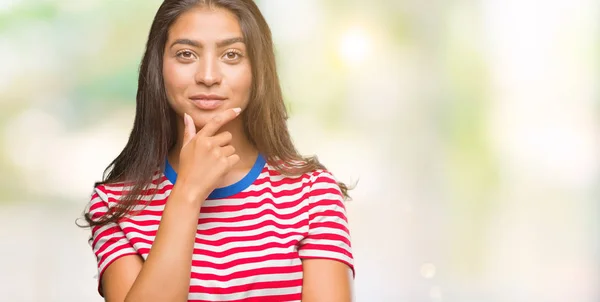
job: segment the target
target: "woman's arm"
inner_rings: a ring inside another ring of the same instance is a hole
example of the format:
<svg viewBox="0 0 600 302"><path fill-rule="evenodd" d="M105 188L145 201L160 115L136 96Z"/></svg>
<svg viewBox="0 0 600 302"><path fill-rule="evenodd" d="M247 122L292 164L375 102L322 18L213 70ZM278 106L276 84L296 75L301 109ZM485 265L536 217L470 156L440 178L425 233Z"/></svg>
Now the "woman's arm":
<svg viewBox="0 0 600 302"><path fill-rule="evenodd" d="M347 217L342 193L333 175L326 171L318 171L312 175L310 192L307 196L308 232L299 245L299 255L303 264L303 281L302 302L347 302L352 301L352 294L354 267Z"/></svg>
<svg viewBox="0 0 600 302"><path fill-rule="evenodd" d="M145 262L138 256L124 256L108 266L101 279L106 300L110 302L128 301L133 302L141 301L146 302L159 301L163 302L188 300L193 251L200 209L203 202L222 177L239 159L230 143L232 134L225 132L215 135L216 131L224 124L236 117L240 112L239 108L222 112L197 133L192 118L185 114L185 133L179 161L179 177L166 203L154 241Z"/></svg>
<svg viewBox="0 0 600 302"><path fill-rule="evenodd" d="M326 259L307 259L303 261L303 279L302 302L348 302L353 301L353 278L351 269L345 264L338 261Z"/></svg>
<svg viewBox="0 0 600 302"><path fill-rule="evenodd" d="M188 201L178 196L176 188L174 188L165 208L154 242L150 250L147 260L144 263L140 255L132 255L121 257L109 266L104 273L101 281L105 298L107 302L134 301L187 301L189 286L189 280L195 235L197 228L197 222L200 204Z"/></svg>
<svg viewBox="0 0 600 302"><path fill-rule="evenodd" d="M187 301L188 296L194 240L197 228L198 214L200 210L200 203L187 199L179 194L175 187L165 207L154 242L151 248L147 259L144 263L139 256L126 256L116 261L107 268L102 278L104 292L106 300L110 302L131 301Z"/></svg>

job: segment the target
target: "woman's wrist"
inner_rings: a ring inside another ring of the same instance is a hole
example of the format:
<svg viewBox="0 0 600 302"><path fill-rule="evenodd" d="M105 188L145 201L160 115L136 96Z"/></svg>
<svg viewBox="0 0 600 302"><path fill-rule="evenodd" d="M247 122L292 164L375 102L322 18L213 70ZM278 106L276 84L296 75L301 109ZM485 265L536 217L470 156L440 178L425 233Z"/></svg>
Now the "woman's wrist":
<svg viewBox="0 0 600 302"><path fill-rule="evenodd" d="M201 206L202 204L207 198L210 192L201 186L196 184L192 185L186 183L184 179L180 179L174 186L172 190L171 195L176 200L183 203Z"/></svg>

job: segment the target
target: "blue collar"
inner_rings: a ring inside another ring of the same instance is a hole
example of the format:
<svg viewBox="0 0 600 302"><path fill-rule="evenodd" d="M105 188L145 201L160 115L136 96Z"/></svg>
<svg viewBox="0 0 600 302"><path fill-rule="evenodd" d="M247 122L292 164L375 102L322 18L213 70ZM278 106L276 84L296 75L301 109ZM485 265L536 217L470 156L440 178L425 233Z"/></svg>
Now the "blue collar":
<svg viewBox="0 0 600 302"><path fill-rule="evenodd" d="M243 178L237 182L228 186L214 189L207 198L210 199L220 199L229 197L241 192L250 186L258 177L262 171L264 166L266 162L263 156L259 154L253 166L247 175ZM172 167L167 159L166 161L164 173L167 179L173 184L175 184L177 179L177 174Z"/></svg>

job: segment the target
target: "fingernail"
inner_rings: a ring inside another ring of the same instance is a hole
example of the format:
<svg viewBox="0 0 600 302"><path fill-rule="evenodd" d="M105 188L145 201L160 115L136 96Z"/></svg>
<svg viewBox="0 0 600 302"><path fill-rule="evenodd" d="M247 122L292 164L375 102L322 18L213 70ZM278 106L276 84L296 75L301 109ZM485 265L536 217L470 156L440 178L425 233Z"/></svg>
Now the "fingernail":
<svg viewBox="0 0 600 302"><path fill-rule="evenodd" d="M233 108L233 111L237 114L235 115L239 115L241 111L241 108L237 107L238 108Z"/></svg>
<svg viewBox="0 0 600 302"><path fill-rule="evenodd" d="M184 125L187 126L188 122L189 115L186 113L184 113Z"/></svg>

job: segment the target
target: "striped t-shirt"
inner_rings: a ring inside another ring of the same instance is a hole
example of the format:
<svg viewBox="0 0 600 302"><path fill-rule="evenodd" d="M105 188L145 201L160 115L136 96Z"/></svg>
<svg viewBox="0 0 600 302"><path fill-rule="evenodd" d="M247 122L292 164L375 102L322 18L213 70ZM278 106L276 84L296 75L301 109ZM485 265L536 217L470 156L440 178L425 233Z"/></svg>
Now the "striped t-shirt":
<svg viewBox="0 0 600 302"><path fill-rule="evenodd" d="M332 175L327 171L319 170L296 177L283 176L259 156L251 171L241 180L227 187L215 189L203 204L200 211L192 261L189 295L189 301L301 301L303 271L301 259L331 259L343 262L354 270L348 226L342 194ZM157 173L150 189L158 189L156 195L145 195L140 198L140 212L114 223L93 227L91 245L97 258L100 282L103 273L109 265L122 256L137 254L146 260L156 234L165 204L177 178L175 171L167 162L164 172ZM127 188L123 184L97 185L92 195L88 208L93 221L115 206Z"/></svg>

